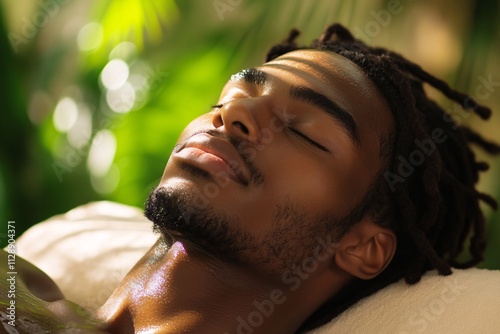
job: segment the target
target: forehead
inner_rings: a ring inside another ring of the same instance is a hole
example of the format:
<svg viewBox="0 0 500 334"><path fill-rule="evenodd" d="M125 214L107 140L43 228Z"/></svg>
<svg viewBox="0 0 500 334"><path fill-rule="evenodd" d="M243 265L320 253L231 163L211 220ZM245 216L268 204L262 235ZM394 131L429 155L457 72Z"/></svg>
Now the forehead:
<svg viewBox="0 0 500 334"><path fill-rule="evenodd" d="M360 67L348 59L340 55L330 51L316 50L297 50L285 54L263 65L262 68L279 68L293 72L298 76L302 76L306 80L329 83L336 86L336 83L348 84L347 88L354 88L359 92L361 91L366 94L376 94L376 88Z"/></svg>
<svg viewBox="0 0 500 334"><path fill-rule="evenodd" d="M261 66L260 69L278 78L291 85L304 84L312 85L322 93L335 96L337 103L342 103L346 107L357 109L357 102L363 103L364 101L375 99L376 106L383 109L388 107L386 102L379 93L376 87L359 66L346 58L330 51L310 50L299 50L287 53Z"/></svg>

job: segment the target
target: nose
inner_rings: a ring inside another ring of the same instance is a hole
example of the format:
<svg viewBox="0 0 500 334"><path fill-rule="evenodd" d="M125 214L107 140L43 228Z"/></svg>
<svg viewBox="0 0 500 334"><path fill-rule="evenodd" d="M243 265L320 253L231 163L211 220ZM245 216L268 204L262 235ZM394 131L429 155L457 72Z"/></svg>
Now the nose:
<svg viewBox="0 0 500 334"><path fill-rule="evenodd" d="M263 104L250 98L246 99L237 99L224 104L217 110L212 119L212 123L215 128L224 127L225 132L229 135L235 136L242 139L247 140L253 143L258 143L260 136L261 127L256 117L266 112L263 109L267 108ZM260 117L262 122L263 114Z"/></svg>

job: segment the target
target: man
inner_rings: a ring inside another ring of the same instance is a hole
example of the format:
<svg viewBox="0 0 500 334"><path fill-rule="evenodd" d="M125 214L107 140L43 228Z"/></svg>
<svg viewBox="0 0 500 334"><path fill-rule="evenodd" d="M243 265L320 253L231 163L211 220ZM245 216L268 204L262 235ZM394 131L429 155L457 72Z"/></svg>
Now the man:
<svg viewBox="0 0 500 334"><path fill-rule="evenodd" d="M263 66L246 69L232 76L212 111L194 120L183 132L166 166L163 178L146 203L145 213L161 236L157 243L133 268L97 314L97 322L73 305L62 301L43 304L64 326L117 333L294 333L314 328L330 320L358 300L404 277L408 283L416 283L424 272L434 268L442 275L451 274L451 267L470 267L481 261L485 245L484 218L479 208L480 199L495 207L496 201L474 189L479 173L488 165L476 162L467 142L477 143L492 153L499 153L500 148L467 129L424 95L422 83L427 82L471 111L487 119L490 111L398 55L383 49L370 48L358 41L342 26L336 24L327 28L324 34L309 48L298 48L294 41L298 33L294 30L285 42L272 48ZM470 231L471 259L463 264L455 263ZM56 291L46 299L55 300L61 295ZM34 291L27 282L26 289Z"/></svg>

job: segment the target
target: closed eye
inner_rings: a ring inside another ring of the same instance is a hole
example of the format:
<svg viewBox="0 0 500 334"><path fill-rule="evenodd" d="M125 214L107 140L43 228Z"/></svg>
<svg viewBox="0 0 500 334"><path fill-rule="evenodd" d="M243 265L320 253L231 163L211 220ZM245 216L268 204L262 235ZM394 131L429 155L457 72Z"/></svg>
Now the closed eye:
<svg viewBox="0 0 500 334"><path fill-rule="evenodd" d="M301 132L297 130L294 128L289 127L289 129L292 133L296 135L307 143L321 150L326 152L330 152L327 148L313 140Z"/></svg>

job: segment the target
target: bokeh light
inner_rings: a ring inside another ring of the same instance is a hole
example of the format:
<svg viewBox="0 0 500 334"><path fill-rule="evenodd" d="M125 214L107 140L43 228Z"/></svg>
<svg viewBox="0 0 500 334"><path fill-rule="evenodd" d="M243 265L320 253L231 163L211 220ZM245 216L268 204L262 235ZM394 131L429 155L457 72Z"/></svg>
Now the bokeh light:
<svg viewBox="0 0 500 334"><path fill-rule="evenodd" d="M104 87L109 90L117 90L126 82L129 75L129 68L126 62L120 59L113 59L106 64L101 73L100 80Z"/></svg>
<svg viewBox="0 0 500 334"><path fill-rule="evenodd" d="M77 38L77 42L78 46L81 51L89 51L97 49L101 44L103 40L103 30L102 25L96 22L89 22L79 30Z"/></svg>
<svg viewBox="0 0 500 334"><path fill-rule="evenodd" d="M54 127L59 131L64 133L69 131L73 127L77 120L78 116L78 108L76 103L71 97L65 97L59 101L54 111L53 118Z"/></svg>
<svg viewBox="0 0 500 334"><path fill-rule="evenodd" d="M109 130L100 130L93 139L88 156L87 163L87 167L90 173L94 176L101 177L107 174L113 162L115 156L117 143L114 134Z"/></svg>

